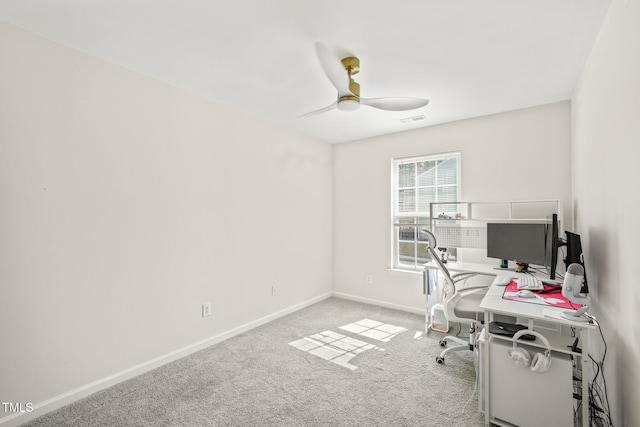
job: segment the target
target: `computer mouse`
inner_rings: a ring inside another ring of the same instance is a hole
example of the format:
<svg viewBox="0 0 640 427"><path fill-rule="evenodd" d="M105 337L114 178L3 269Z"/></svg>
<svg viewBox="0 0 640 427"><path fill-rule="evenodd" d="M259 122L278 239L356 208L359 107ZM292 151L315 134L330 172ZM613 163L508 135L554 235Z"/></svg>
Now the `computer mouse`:
<svg viewBox="0 0 640 427"><path fill-rule="evenodd" d="M527 298L531 298L536 296L532 291L528 290L520 290L517 295L520 297Z"/></svg>

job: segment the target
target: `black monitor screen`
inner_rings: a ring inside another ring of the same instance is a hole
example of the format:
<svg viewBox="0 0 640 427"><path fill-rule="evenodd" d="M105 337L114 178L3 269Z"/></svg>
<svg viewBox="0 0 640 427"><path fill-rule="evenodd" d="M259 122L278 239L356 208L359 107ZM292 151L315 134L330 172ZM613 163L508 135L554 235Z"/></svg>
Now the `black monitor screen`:
<svg viewBox="0 0 640 427"><path fill-rule="evenodd" d="M487 223L487 257L508 260L516 261L528 264L546 265L546 235L547 229L546 224L530 223Z"/></svg>
<svg viewBox="0 0 640 427"><path fill-rule="evenodd" d="M567 254L565 261L566 268L568 269L569 265L573 263L577 263L584 266L582 249L580 236L577 234L571 232L565 231L566 236Z"/></svg>
<svg viewBox="0 0 640 427"><path fill-rule="evenodd" d="M567 254L565 260L565 265L567 270L571 264L576 263L581 265L585 268L582 248L580 235L571 232L565 231L566 237ZM584 279L583 284L581 289L581 293L588 293L588 286L587 282L586 269L584 271Z"/></svg>
<svg viewBox="0 0 640 427"><path fill-rule="evenodd" d="M550 224L547 226L546 249L547 253L545 266L549 267L549 279L555 280L558 257L558 249L562 244L559 238L559 223L557 214L551 214Z"/></svg>

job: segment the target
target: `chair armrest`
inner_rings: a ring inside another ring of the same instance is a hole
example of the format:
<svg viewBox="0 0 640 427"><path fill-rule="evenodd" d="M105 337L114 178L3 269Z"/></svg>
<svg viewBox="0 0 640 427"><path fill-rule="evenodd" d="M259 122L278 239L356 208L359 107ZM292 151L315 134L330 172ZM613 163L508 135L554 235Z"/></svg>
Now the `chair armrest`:
<svg viewBox="0 0 640 427"><path fill-rule="evenodd" d="M458 287L459 292L460 291L463 291L475 289L485 289L490 287L490 284L478 284L474 285L470 285L466 286L462 285Z"/></svg>
<svg viewBox="0 0 640 427"><path fill-rule="evenodd" d="M463 278L470 277L478 275L491 276L495 277L497 275L495 274L480 272L460 272L462 273L457 273L451 276L454 280L458 278Z"/></svg>
<svg viewBox="0 0 640 427"><path fill-rule="evenodd" d="M494 277L497 275L493 274L477 272L466 272L462 273L455 274L452 278L456 286L459 290L482 289L488 288L492 283L484 283L472 284L460 283L461 280L467 279L477 275L487 276Z"/></svg>
<svg viewBox="0 0 640 427"><path fill-rule="evenodd" d="M481 273L473 272L460 272L462 273L457 273L451 276L455 283L455 281L470 277L480 274Z"/></svg>

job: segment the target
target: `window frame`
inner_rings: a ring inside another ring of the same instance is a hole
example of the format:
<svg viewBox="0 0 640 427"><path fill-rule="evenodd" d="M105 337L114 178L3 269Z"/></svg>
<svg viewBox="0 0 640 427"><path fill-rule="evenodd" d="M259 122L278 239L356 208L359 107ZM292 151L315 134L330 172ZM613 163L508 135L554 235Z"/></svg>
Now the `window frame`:
<svg viewBox="0 0 640 427"><path fill-rule="evenodd" d="M398 158L391 159L391 246L391 265L393 269L412 271L421 270L424 259L419 255L426 252L426 237L420 238L420 229L431 230L430 204L420 206L420 198L418 190L429 188L433 189L433 199L429 202L452 202L452 200L438 200L438 189L448 187L455 187L455 201L459 202L461 198L461 155L459 151L450 152ZM456 159L456 184L438 184L438 169L436 165L433 185L420 185L417 167L413 185L409 186L400 186L398 169L401 164L415 164L423 162L444 160L447 159ZM400 189L414 189L414 198L415 210L408 212L399 212L400 198ZM410 262L401 262L402 258L400 244L413 244L413 256ZM400 238L401 229L405 230L405 239ZM413 235L413 239L407 239L408 235ZM457 255L450 252L450 257Z"/></svg>

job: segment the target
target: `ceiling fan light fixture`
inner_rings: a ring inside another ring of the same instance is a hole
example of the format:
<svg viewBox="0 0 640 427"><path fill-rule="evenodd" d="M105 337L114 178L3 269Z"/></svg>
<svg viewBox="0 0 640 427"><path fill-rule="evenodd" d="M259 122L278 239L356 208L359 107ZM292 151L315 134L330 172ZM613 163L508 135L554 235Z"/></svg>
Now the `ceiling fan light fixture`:
<svg viewBox="0 0 640 427"><path fill-rule="evenodd" d="M358 97L354 96L342 96L338 101L337 108L342 111L354 111L360 109L360 101Z"/></svg>

